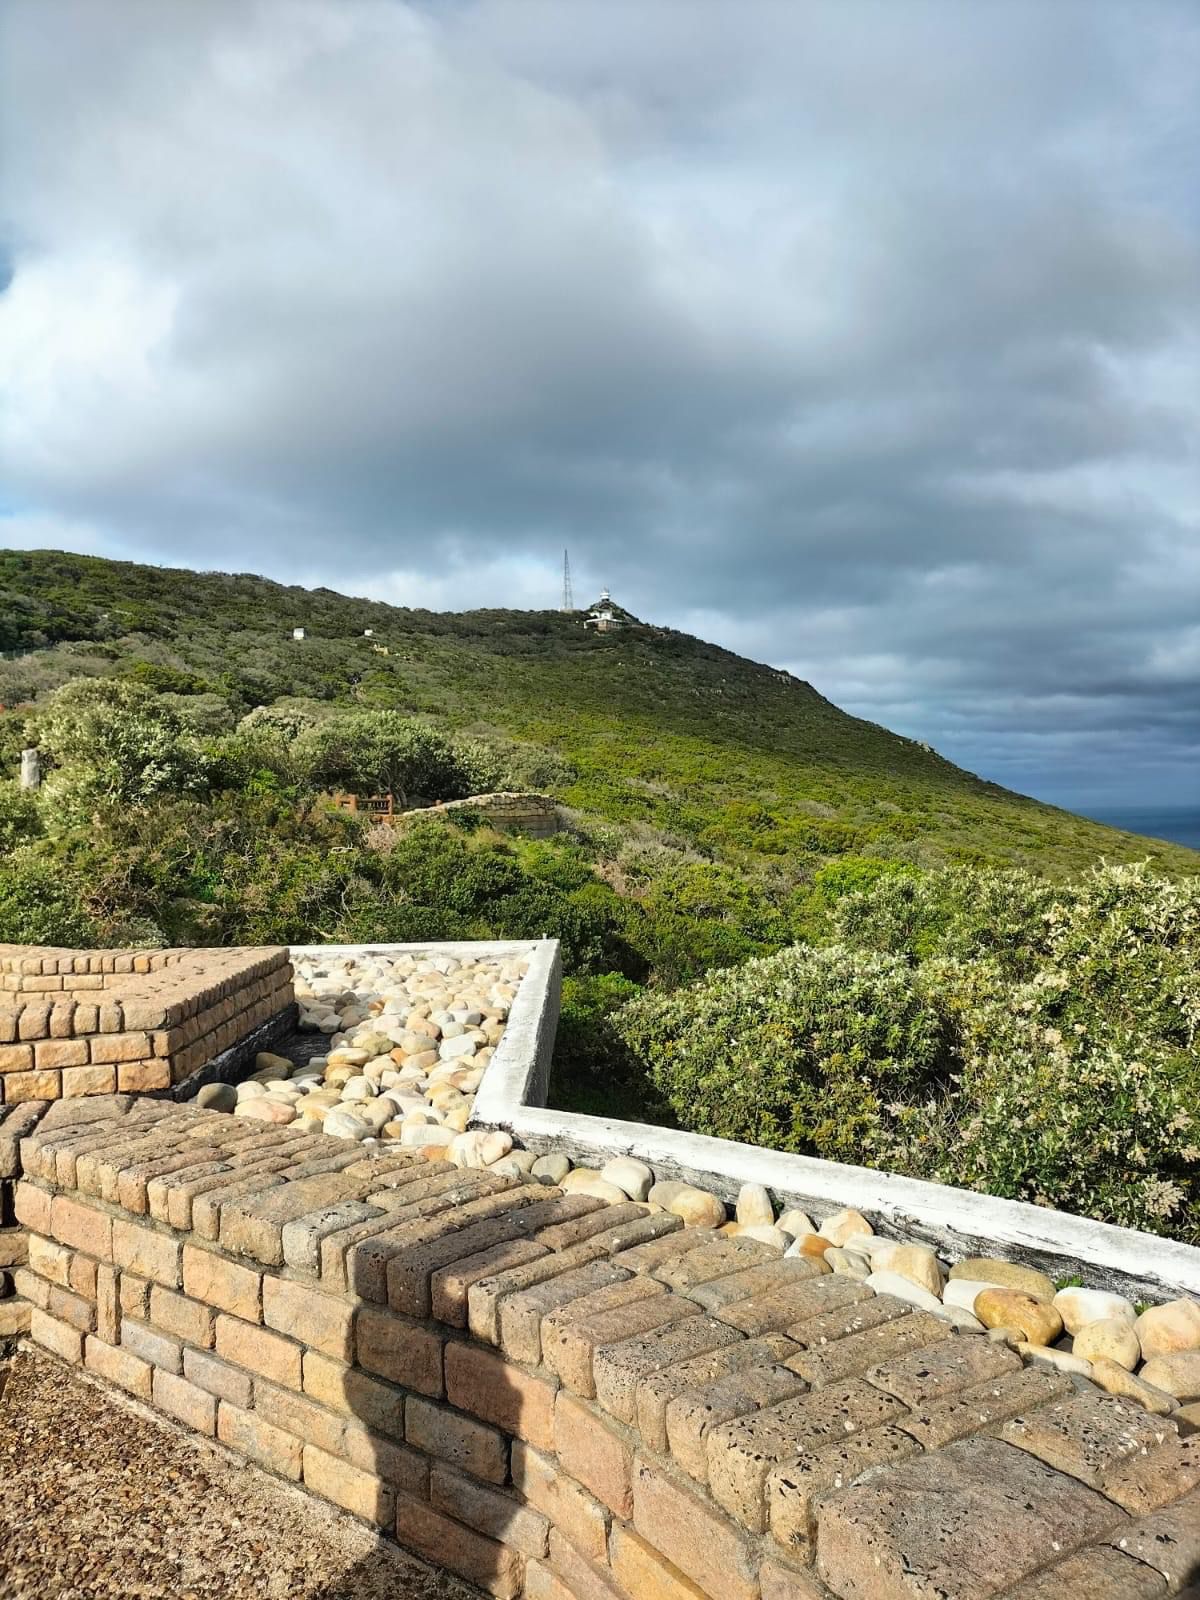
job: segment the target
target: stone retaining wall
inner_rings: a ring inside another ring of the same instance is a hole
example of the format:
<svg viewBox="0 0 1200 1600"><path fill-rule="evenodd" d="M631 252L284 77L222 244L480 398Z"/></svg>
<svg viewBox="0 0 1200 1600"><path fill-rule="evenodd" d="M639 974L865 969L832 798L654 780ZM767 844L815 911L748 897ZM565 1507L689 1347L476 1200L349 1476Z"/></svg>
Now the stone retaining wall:
<svg viewBox="0 0 1200 1600"><path fill-rule="evenodd" d="M547 837L559 832L557 806L552 797L538 794L507 792L493 792L399 813L396 820L464 811L478 812L492 827L501 832L518 831L537 837Z"/></svg>
<svg viewBox="0 0 1200 1600"><path fill-rule="evenodd" d="M1200 1567L1200 1437L1059 1373L1027 1368L1005 1344L954 1332L923 1312L745 1238L719 1237L637 1204L616 1205L399 1151L371 1157L323 1138L142 1098L59 1103L24 1142L15 1214L30 1231L28 1265L17 1270L38 1344L331 1501L497 1596L555 1600L982 1600L986 1596L1128 1600L1181 1592Z"/></svg>
<svg viewBox="0 0 1200 1600"><path fill-rule="evenodd" d="M179 1082L292 1003L291 969L285 948L78 952L73 950L0 945L0 1105L124 1091L161 1091Z"/></svg>

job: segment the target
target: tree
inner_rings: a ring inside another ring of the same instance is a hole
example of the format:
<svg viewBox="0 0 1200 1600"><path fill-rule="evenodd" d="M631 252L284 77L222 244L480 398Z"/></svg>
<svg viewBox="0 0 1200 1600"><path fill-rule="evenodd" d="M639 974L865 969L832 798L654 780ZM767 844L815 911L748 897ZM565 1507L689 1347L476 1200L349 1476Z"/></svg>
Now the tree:
<svg viewBox="0 0 1200 1600"><path fill-rule="evenodd" d="M49 820L61 817L74 822L89 813L123 807L141 807L162 794L182 794L204 790L209 765L201 742L188 731L177 712L143 685L112 679L77 679L63 686L51 698L43 712L29 720L39 747L52 766L41 793Z"/></svg>

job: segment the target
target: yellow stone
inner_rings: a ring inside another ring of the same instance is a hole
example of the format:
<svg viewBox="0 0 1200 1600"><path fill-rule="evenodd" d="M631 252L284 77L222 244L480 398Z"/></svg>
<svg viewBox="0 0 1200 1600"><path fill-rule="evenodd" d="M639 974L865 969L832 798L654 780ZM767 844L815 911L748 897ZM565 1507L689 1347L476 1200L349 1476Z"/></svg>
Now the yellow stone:
<svg viewBox="0 0 1200 1600"><path fill-rule="evenodd" d="M1019 1330L1025 1341L1033 1345L1048 1346L1063 1333L1062 1318L1050 1302L1015 1289L998 1287L981 1291L974 1301L973 1314L988 1328L1011 1328Z"/></svg>
<svg viewBox="0 0 1200 1600"><path fill-rule="evenodd" d="M1088 1323L1074 1337L1072 1349L1075 1354L1094 1363L1101 1359L1110 1360L1131 1373L1137 1366L1141 1355L1138 1338L1130 1322L1126 1318L1114 1317Z"/></svg>

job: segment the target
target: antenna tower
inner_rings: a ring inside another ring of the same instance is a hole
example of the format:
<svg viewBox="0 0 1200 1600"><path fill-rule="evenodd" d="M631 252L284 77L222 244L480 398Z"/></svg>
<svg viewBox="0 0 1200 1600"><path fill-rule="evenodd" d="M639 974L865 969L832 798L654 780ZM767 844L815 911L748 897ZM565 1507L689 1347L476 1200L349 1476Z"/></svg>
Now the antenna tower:
<svg viewBox="0 0 1200 1600"><path fill-rule="evenodd" d="M563 593L561 611L566 612L574 612L573 592L568 551L564 548L563 561Z"/></svg>

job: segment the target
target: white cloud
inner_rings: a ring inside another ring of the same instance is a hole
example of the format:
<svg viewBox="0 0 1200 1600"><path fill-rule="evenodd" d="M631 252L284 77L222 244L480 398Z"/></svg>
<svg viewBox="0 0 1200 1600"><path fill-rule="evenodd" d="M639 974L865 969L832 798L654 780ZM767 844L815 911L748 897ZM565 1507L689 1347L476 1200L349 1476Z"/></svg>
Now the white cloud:
<svg viewBox="0 0 1200 1600"><path fill-rule="evenodd" d="M570 544L581 593L606 581L640 614L689 627L802 673L832 697L1010 781L1061 789L1065 773L1152 771L1177 789L1200 584L1195 429L1200 417L1200 231L1189 161L1199 139L1200 18L1184 3L958 6L947 0L710 1L468 0L450 7L385 0L110 0L14 0L4 12L0 114L7 163L0 226L13 277L0 299L0 460L9 501L22 508L6 535L183 564L235 566L426 605L555 604L561 546Z"/></svg>

